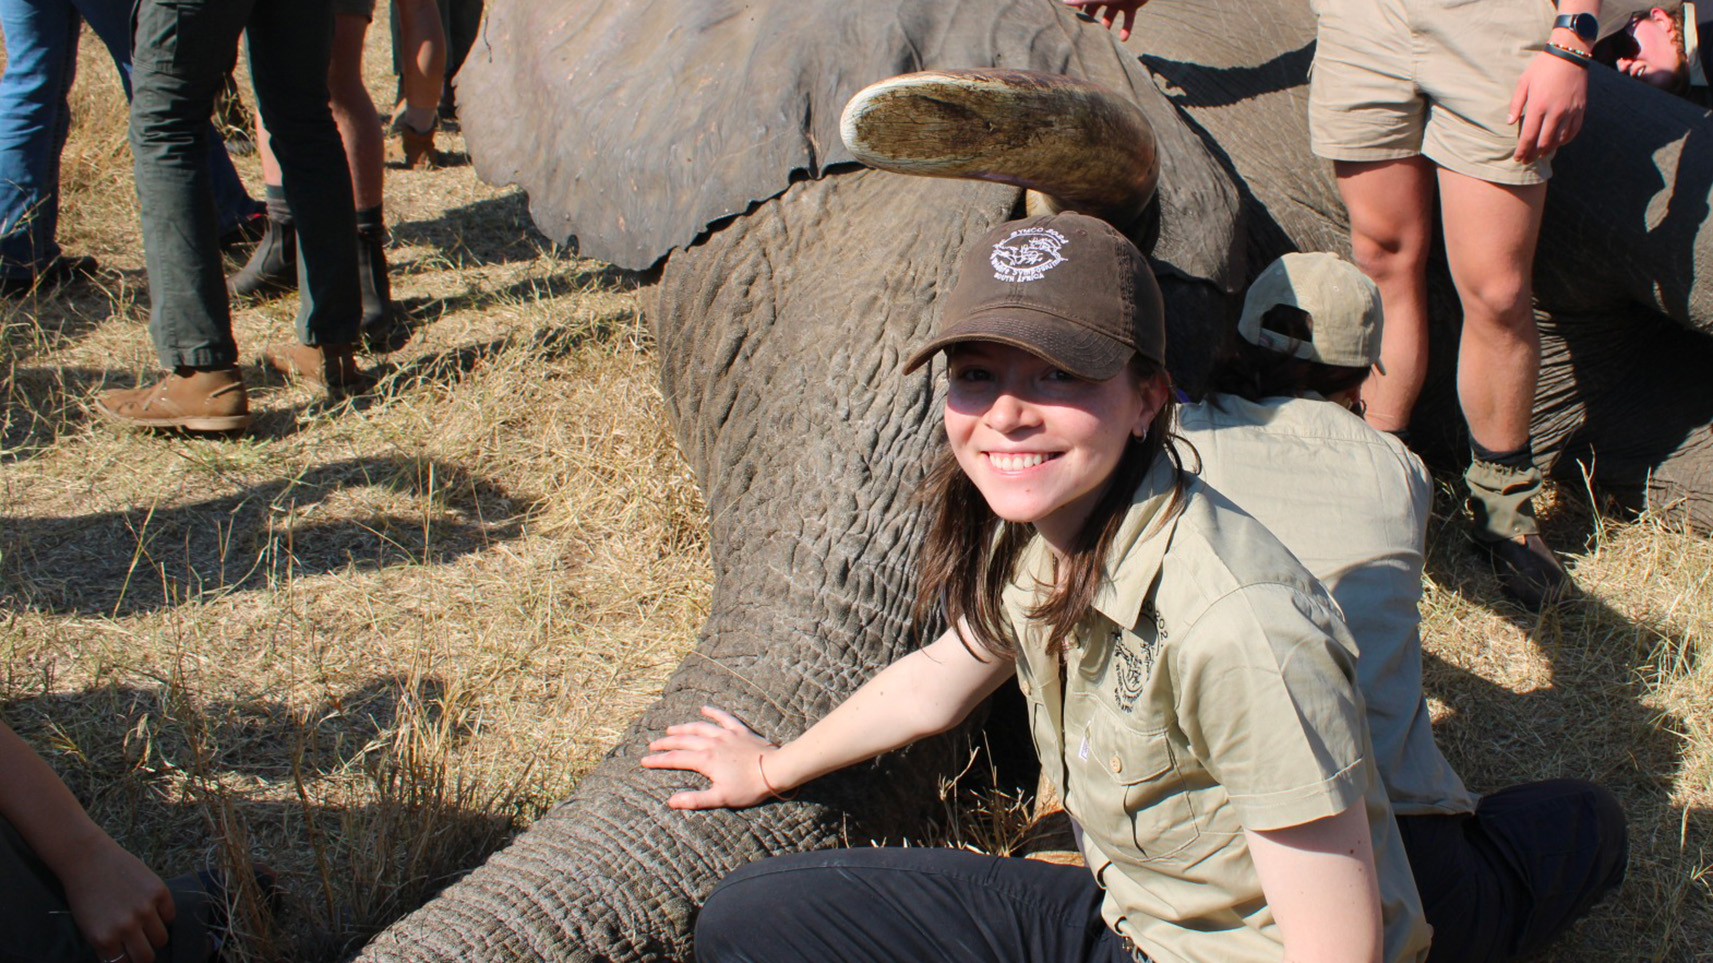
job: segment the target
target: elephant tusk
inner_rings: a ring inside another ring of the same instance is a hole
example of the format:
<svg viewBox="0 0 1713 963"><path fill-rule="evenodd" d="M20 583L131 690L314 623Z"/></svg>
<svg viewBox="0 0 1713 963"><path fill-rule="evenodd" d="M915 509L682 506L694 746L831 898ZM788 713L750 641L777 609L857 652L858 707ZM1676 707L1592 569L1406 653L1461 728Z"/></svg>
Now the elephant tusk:
<svg viewBox="0 0 1713 963"><path fill-rule="evenodd" d="M841 118L841 136L854 157L870 167L905 174L993 181L1023 187L1045 198L1031 198L1031 208L1077 211L1104 218L1122 230L1134 224L1155 193L1160 165L1152 128L1138 106L1108 88L1056 74L996 68L925 71L897 76L866 87L848 101Z"/></svg>

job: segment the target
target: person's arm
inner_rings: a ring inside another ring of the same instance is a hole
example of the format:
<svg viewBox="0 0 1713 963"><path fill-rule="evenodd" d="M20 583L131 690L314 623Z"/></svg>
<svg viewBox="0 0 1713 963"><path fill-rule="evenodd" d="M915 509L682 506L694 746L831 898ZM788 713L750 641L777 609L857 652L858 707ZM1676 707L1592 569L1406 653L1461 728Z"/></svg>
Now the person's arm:
<svg viewBox="0 0 1713 963"><path fill-rule="evenodd" d="M1569 51L1537 52L1520 78L1509 108L1508 123L1520 124L1514 159L1527 163L1566 144L1575 137L1582 127L1587 95L1587 68L1592 63L1590 47L1570 28L1553 28L1548 41ZM1600 0L1561 0L1557 7L1558 14L1599 13ZM1558 53L1579 52L1585 56L1579 63Z"/></svg>
<svg viewBox="0 0 1713 963"><path fill-rule="evenodd" d="M157 875L95 825L53 769L4 723L0 723L0 811L63 885L74 923L104 961L124 956L132 963L153 963L155 949L165 945L175 910L169 890Z"/></svg>
<svg viewBox="0 0 1713 963"><path fill-rule="evenodd" d="M1267 831L1246 831L1245 835L1262 889L1277 921L1284 941L1286 963L1381 963L1383 956L1382 920L1379 890L1365 805L1360 798L1340 813L1300 825Z"/></svg>
<svg viewBox="0 0 1713 963"><path fill-rule="evenodd" d="M694 722L668 727L666 735L649 743L652 754L640 760L644 767L696 771L711 780L708 789L675 793L667 803L678 809L737 808L754 805L825 774L954 727L1013 673L1013 661L990 654L979 660L950 629L931 644L892 663L795 740L777 747L757 735L731 714L709 706L702 711L712 722Z"/></svg>
<svg viewBox="0 0 1713 963"><path fill-rule="evenodd" d="M1065 5L1077 8L1083 13L1098 20L1110 30L1116 20L1122 19L1119 31L1119 39L1123 41L1129 38L1137 9L1146 4L1149 0L1061 0Z"/></svg>

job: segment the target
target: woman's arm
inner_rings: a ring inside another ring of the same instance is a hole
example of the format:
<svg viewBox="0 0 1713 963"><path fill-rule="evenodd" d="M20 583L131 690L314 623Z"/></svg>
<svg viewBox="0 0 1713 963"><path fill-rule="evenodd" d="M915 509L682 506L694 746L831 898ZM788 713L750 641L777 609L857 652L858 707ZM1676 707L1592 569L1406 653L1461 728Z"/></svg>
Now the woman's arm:
<svg viewBox="0 0 1713 963"><path fill-rule="evenodd" d="M165 944L175 911L171 895L159 877L94 824L52 768L6 725L0 722L0 811L60 881L75 924L104 960L124 955L133 963L152 963L155 949Z"/></svg>
<svg viewBox="0 0 1713 963"><path fill-rule="evenodd" d="M794 741L777 747L756 735L731 714L706 706L702 711L711 721L670 726L665 736L650 743L651 754L640 761L644 767L699 771L711 781L708 789L677 793L667 801L675 809L751 806L825 774L954 727L1013 673L1013 661L998 656L976 657L950 629L931 644L892 663Z"/></svg>
<svg viewBox="0 0 1713 963"><path fill-rule="evenodd" d="M1365 805L1360 798L1337 815L1282 829L1245 832L1259 880L1284 938L1286 963L1381 963L1383 951L1380 897Z"/></svg>

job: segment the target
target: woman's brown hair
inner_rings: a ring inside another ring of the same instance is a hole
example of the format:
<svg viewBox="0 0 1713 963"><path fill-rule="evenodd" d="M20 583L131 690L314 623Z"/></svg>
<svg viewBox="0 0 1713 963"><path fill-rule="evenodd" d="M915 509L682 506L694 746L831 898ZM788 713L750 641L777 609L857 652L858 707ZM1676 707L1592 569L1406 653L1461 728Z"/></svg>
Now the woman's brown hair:
<svg viewBox="0 0 1713 963"><path fill-rule="evenodd" d="M931 526L921 560L921 574L914 615L919 630L943 616L950 627L963 623L972 637L963 640L997 655L1014 656L1018 648L1001 603L1001 594L1013 578L1017 562L1035 530L1028 524L1006 522L993 513L978 489L959 466L948 444L944 441L918 495L931 511ZM1157 378L1165 379L1165 401L1150 423L1147 437L1128 444L1108 485L1063 559L1056 562L1054 580L1047 597L1027 614L1049 625L1048 651L1062 652L1073 629L1088 613L1105 574L1105 561L1135 492L1159 456L1171 458L1175 482L1165 518L1178 509L1183 489L1182 464L1169 436L1176 405L1169 379L1160 368L1137 358L1127 371L1140 385Z"/></svg>

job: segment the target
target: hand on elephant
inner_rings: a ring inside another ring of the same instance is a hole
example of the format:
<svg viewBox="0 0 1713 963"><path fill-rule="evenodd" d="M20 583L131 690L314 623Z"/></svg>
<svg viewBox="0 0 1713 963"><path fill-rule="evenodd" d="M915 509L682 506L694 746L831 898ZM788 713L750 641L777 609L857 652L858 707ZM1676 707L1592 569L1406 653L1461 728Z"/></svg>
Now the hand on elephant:
<svg viewBox="0 0 1713 963"><path fill-rule="evenodd" d="M1521 123L1514 157L1518 162L1527 163L1566 144L1576 136L1582 126L1587 96L1587 69L1542 51L1536 54L1520 78L1509 109L1508 123Z"/></svg>
<svg viewBox="0 0 1713 963"><path fill-rule="evenodd" d="M1065 5L1078 8L1085 14L1098 20L1106 27L1110 29L1116 19L1123 18L1119 30L1119 37L1121 41L1128 39L1134 22L1136 11L1149 0L1061 0Z"/></svg>
<svg viewBox="0 0 1713 963"><path fill-rule="evenodd" d="M713 722L692 722L668 727L666 735L651 742L648 747L652 754L641 759L640 764L646 768L677 769L697 772L709 779L710 785L706 790L678 792L668 799L668 805L675 809L741 808L755 805L777 795L762 770L763 757L778 751L778 746L756 734L732 714L711 706L704 706L701 713Z"/></svg>

